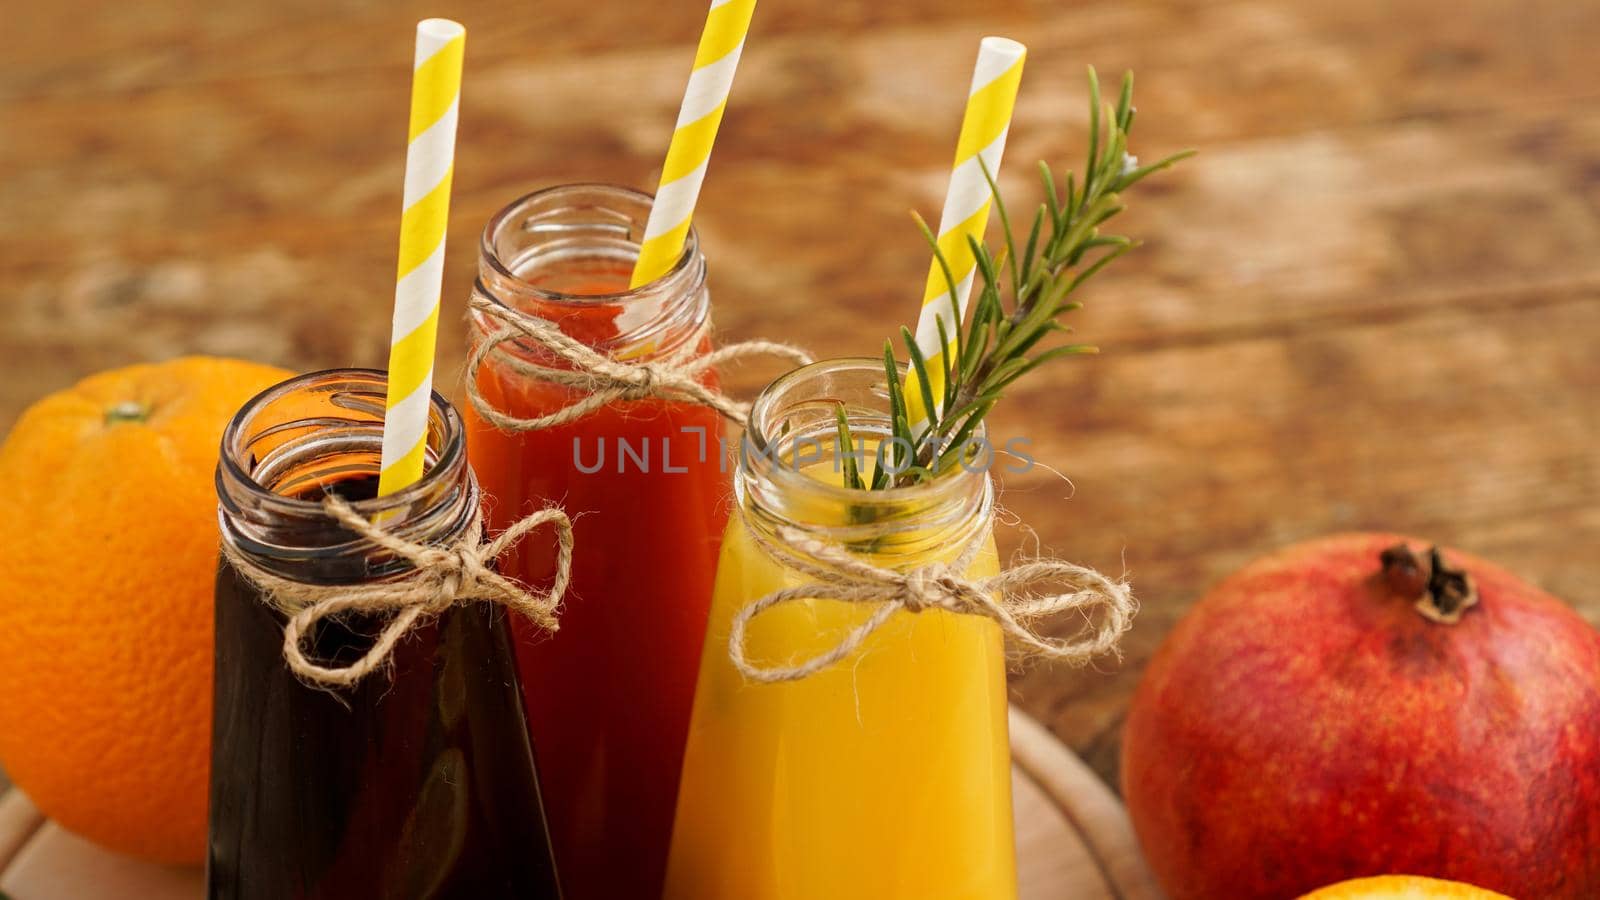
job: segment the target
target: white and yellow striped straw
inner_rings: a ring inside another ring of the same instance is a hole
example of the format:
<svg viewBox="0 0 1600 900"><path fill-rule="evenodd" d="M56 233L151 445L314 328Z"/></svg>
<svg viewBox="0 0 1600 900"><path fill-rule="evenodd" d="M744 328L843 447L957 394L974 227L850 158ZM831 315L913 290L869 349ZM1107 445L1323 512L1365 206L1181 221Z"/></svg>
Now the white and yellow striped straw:
<svg viewBox="0 0 1600 900"><path fill-rule="evenodd" d="M939 224L936 242L949 264L956 286L956 308L960 315L953 319L948 281L937 259L930 265L914 342L927 361L932 393L937 402L943 391L942 357L950 348L941 345L938 323L942 321L952 345L965 314L976 265L967 237L983 240L992 205L992 192L978 160L997 178L1000 167L1027 49L1016 41L999 37L985 37L981 42L959 138L953 170ZM910 382L906 395L913 424L926 419L920 388Z"/></svg>
<svg viewBox="0 0 1600 900"><path fill-rule="evenodd" d="M676 125L667 154L655 200L648 218L630 287L637 288L669 273L682 253L717 131L722 118L757 0L712 0Z"/></svg>
<svg viewBox="0 0 1600 900"><path fill-rule="evenodd" d="M417 25L402 217L378 495L386 495L416 482L423 476L431 394L464 48L465 30L461 24L446 19L426 19Z"/></svg>

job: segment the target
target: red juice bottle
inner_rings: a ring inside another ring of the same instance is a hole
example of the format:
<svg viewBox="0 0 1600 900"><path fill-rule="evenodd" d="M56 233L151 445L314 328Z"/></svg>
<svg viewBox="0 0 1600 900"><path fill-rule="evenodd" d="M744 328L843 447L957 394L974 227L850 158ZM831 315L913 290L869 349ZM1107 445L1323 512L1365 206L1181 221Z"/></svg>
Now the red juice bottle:
<svg viewBox="0 0 1600 900"><path fill-rule="evenodd" d="M574 516L576 544L572 579L558 634L549 638L518 629L517 652L557 860L568 895L580 899L659 897L719 545L728 510L729 478L723 461L721 416L713 409L674 399L614 399L572 421L532 430L500 428L467 404L468 451L489 502L491 526L497 530L552 501ZM627 286L651 200L644 194L605 185L573 185L538 192L518 200L492 218L483 235L475 300L544 320L596 351L631 363L709 351L709 305L703 258L691 230L679 265L659 280L632 291ZM501 344L480 366L475 386L483 403L519 420L549 415L591 396L584 388L555 384L527 370L526 363L565 368L547 349L524 341ZM529 544L501 560L502 571L533 584L544 584L554 570L551 549ZM475 347L502 325L477 309L471 319ZM707 372L700 383L715 386L715 375Z"/></svg>

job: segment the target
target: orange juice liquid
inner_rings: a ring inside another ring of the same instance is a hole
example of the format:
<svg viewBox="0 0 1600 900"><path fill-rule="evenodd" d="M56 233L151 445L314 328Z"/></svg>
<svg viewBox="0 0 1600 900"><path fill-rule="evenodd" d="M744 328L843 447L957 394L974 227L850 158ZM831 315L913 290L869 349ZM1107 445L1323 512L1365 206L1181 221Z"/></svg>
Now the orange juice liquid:
<svg viewBox="0 0 1600 900"><path fill-rule="evenodd" d="M724 537L684 763L668 868L666 896L670 900L893 900L905 898L993 900L1016 896L1004 649L998 626L987 619L938 611L896 614L850 658L796 682L749 684L728 661L728 627L736 611L762 596L809 580L772 559L753 542L737 512ZM749 624L747 654L757 664L808 658L833 646L840 635L872 613L871 606L810 599L769 609ZM996 574L997 558L991 536L968 573L973 578Z"/></svg>

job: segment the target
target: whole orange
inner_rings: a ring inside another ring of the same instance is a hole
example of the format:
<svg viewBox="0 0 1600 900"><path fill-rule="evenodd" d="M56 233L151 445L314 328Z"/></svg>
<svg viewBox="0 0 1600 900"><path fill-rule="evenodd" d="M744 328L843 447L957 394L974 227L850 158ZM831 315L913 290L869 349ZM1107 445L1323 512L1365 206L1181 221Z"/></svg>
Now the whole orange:
<svg viewBox="0 0 1600 900"><path fill-rule="evenodd" d="M211 705L212 595L218 545L214 473L222 430L243 402L292 373L242 361L195 357L104 372L41 400L23 414L0 448L0 764L42 811L67 828L112 849L163 862L195 862L204 857Z"/></svg>
<svg viewBox="0 0 1600 900"><path fill-rule="evenodd" d="M1300 900L1510 900L1505 895L1458 882L1411 876L1380 876L1345 881L1304 895Z"/></svg>

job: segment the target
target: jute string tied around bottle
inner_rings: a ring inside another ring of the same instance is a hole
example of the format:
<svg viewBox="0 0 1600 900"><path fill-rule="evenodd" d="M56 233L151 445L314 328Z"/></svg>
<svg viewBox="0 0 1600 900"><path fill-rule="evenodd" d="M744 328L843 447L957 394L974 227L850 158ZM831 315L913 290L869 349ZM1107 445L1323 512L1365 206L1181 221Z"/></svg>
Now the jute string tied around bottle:
<svg viewBox="0 0 1600 900"><path fill-rule="evenodd" d="M446 544L425 544L403 539L359 514L343 499L331 496L324 500L323 508L345 528L411 564L410 571L393 579L348 585L315 585L287 579L258 566L224 540L224 554L241 576L260 589L266 601L289 618L284 629L283 655L291 671L308 685L330 689L349 688L388 663L397 644L410 630L455 606L481 601L499 604L550 633L558 630L557 612L570 580L573 545L572 523L562 509L546 508L521 519L488 543L483 542L484 522L480 511L458 539ZM307 657L302 645L324 619L353 613L389 617L368 650L348 665L328 666ZM545 525L554 527L557 553L555 576L549 591L535 591L494 571L493 561L535 529Z"/></svg>
<svg viewBox="0 0 1600 900"><path fill-rule="evenodd" d="M898 611L917 613L935 609L990 618L1025 656L1080 665L1101 654L1114 651L1138 610L1129 585L1091 569L1056 559L1036 558L1015 565L994 576L971 580L965 574L981 550L982 541L971 541L953 561L927 564L904 572L874 565L835 543L819 540L796 528L779 526L771 537L746 524L754 543L778 562L811 578L812 582L771 592L741 609L734 617L729 637L729 659L748 680L767 683L793 681L812 675L848 657ZM806 660L788 665L762 665L751 662L746 649L746 629L757 616L777 606L817 599L876 606L871 615L843 635L831 649ZM1070 612L1082 614L1085 624L1072 638L1056 640L1042 635L1031 626L1038 619ZM1036 584L1065 584L1066 590L1039 595L1027 589Z"/></svg>
<svg viewBox="0 0 1600 900"><path fill-rule="evenodd" d="M649 360L629 361L599 351L565 334L554 324L510 308L483 297L473 297L470 307L498 324L496 329L481 340L468 359L466 392L473 407L484 419L503 431L520 432L542 430L575 421L617 401L639 400L653 397L714 408L729 419L743 423L750 407L702 383L702 378L720 364L757 356L779 357L801 366L813 361L808 353L790 345L767 341L748 341L729 344L703 354L698 351L707 330L703 330L669 353ZM478 372L485 360L506 343L528 341L567 364L563 367L544 364L506 353L505 364L520 375L571 388L585 396L548 414L526 418L508 415L484 398L478 388Z"/></svg>

